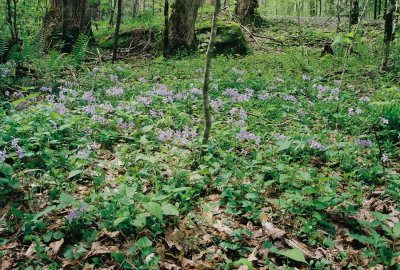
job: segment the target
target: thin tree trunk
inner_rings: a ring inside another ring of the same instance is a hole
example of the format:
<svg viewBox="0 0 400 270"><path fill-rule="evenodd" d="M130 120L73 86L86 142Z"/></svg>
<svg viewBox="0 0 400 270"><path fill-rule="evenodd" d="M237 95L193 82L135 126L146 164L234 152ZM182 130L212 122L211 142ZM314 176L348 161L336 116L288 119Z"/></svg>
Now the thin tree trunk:
<svg viewBox="0 0 400 270"><path fill-rule="evenodd" d="M19 39L18 27L17 20L17 0L13 0L14 7L12 8L14 9L13 14L14 19L13 20L14 33L16 42L18 43Z"/></svg>
<svg viewBox="0 0 400 270"><path fill-rule="evenodd" d="M391 43L393 40L394 34L393 29L394 31L394 15L396 8L396 0L390 0L390 5L387 10L387 12L385 16L385 29L384 40L383 57L381 65L381 70L386 70L388 69L388 65L390 53L390 47Z"/></svg>
<svg viewBox="0 0 400 270"><path fill-rule="evenodd" d="M211 63L217 31L217 27L218 15L220 8L221 4L220 0L216 0L214 12L211 32L211 36L206 55L206 60L204 76L204 82L202 94L203 94L203 103L205 119L205 126L202 143L203 145L207 144L210 136L211 126L212 125L211 118L211 113L209 101L209 87L210 79L209 81L211 67Z"/></svg>
<svg viewBox="0 0 400 270"><path fill-rule="evenodd" d="M376 20L377 19L378 5L378 0L374 0L374 19Z"/></svg>
<svg viewBox="0 0 400 270"><path fill-rule="evenodd" d="M166 57L168 56L169 48L169 2L168 0L164 0L164 38L163 43L164 41L163 52L163 56Z"/></svg>
<svg viewBox="0 0 400 270"><path fill-rule="evenodd" d="M353 0L351 1L350 16L350 28L352 25L356 25L358 23L359 15L359 0Z"/></svg>
<svg viewBox="0 0 400 270"><path fill-rule="evenodd" d="M117 58L118 44L120 27L121 23L122 13L122 0L118 0L117 14L116 29L115 27L114 41L113 52L112 63L114 63L115 62Z"/></svg>
<svg viewBox="0 0 400 270"><path fill-rule="evenodd" d="M12 18L13 18L12 14L11 5L11 0L7 0L6 4L7 6L7 19L10 29L11 36L12 42L12 44L16 44L16 39L14 31L14 28Z"/></svg>
<svg viewBox="0 0 400 270"><path fill-rule="evenodd" d="M114 23L114 18L115 10L117 2L117 0L114 0L112 7L111 13L110 16L109 25L111 25L111 27Z"/></svg>

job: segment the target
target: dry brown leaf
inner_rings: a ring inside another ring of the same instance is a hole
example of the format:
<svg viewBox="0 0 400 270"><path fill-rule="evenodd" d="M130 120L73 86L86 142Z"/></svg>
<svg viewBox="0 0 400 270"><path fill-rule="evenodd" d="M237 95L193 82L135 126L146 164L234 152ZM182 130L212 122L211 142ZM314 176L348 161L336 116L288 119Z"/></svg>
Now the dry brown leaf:
<svg viewBox="0 0 400 270"><path fill-rule="evenodd" d="M60 249L64 242L64 238L61 238L59 241L53 242L49 244L49 246L51 249L48 253L49 256L52 256L57 255Z"/></svg>
<svg viewBox="0 0 400 270"><path fill-rule="evenodd" d="M0 270L5 270L10 269L10 268L12 265L12 261L11 261L8 259L4 259L0 260Z"/></svg>
<svg viewBox="0 0 400 270"><path fill-rule="evenodd" d="M200 253L198 254L193 254L192 256L192 260L195 261L202 259L203 255L204 257L205 251L200 251Z"/></svg>
<svg viewBox="0 0 400 270"><path fill-rule="evenodd" d="M18 246L18 243L16 242L10 242L6 244L5 245L0 247L0 250L3 250L12 249Z"/></svg>
<svg viewBox="0 0 400 270"><path fill-rule="evenodd" d="M219 221L212 226L218 230L218 231L223 232L229 235L233 233L233 230L229 227L223 224L222 225L222 221Z"/></svg>
<svg viewBox="0 0 400 270"><path fill-rule="evenodd" d="M243 265L239 266L238 270L249 270L249 267L246 265Z"/></svg>
<svg viewBox="0 0 400 270"><path fill-rule="evenodd" d="M82 259L82 261L84 261L89 257L98 255L107 254L114 252L118 250L118 247L116 246L101 246L103 245L99 242L93 242L92 245L91 249Z"/></svg>
<svg viewBox="0 0 400 270"><path fill-rule="evenodd" d="M274 225L266 220L262 220L262 225L268 236L269 236L274 240L283 237L286 233L285 231L275 227Z"/></svg>
<svg viewBox="0 0 400 270"><path fill-rule="evenodd" d="M105 227L101 232L99 236L99 238L105 236L105 235L111 238L113 238L117 237L120 233L119 231L111 232L109 232Z"/></svg>
<svg viewBox="0 0 400 270"><path fill-rule="evenodd" d="M31 244L27 250L26 249L25 255L27 258L31 258L35 249L36 244L35 243L31 243Z"/></svg>
<svg viewBox="0 0 400 270"><path fill-rule="evenodd" d="M94 269L94 265L92 264L87 264L89 265L85 265L85 267L81 270L93 270Z"/></svg>
<svg viewBox="0 0 400 270"><path fill-rule="evenodd" d="M175 228L173 231L169 230L166 231L165 236L165 240L170 248L174 247L175 246L179 251L183 251L184 247L184 242L186 238L186 236L184 232Z"/></svg>

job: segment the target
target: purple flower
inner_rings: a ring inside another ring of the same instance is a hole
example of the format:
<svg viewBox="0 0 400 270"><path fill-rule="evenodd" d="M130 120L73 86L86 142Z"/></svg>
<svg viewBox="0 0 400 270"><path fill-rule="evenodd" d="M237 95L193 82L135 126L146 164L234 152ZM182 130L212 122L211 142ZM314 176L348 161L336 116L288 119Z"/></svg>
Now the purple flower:
<svg viewBox="0 0 400 270"><path fill-rule="evenodd" d="M311 79L311 77L307 75L304 75L302 76L303 80L310 81Z"/></svg>
<svg viewBox="0 0 400 270"><path fill-rule="evenodd" d="M68 111L67 110L64 104L60 103L56 103L55 105L54 103L55 109L55 111L60 114L64 114Z"/></svg>
<svg viewBox="0 0 400 270"><path fill-rule="evenodd" d="M354 114L355 116L354 108L349 108L348 111L349 115L353 116Z"/></svg>
<svg viewBox="0 0 400 270"><path fill-rule="evenodd" d="M95 142L93 142L90 146L91 149L96 150L100 149L101 145L102 144L98 144Z"/></svg>
<svg viewBox="0 0 400 270"><path fill-rule="evenodd" d="M308 142L310 146L310 148L315 149L321 150L322 151L326 150L326 147L321 144L318 142L314 140L308 140Z"/></svg>
<svg viewBox="0 0 400 270"><path fill-rule="evenodd" d="M7 155L7 151L5 150L1 151L0 152L0 162L4 162L5 160L6 159L10 156Z"/></svg>
<svg viewBox="0 0 400 270"><path fill-rule="evenodd" d="M142 102L146 107L150 107L152 103L152 98L150 97L146 97L136 96L135 98L137 102Z"/></svg>
<svg viewBox="0 0 400 270"><path fill-rule="evenodd" d="M13 138L12 142L11 140L11 145L14 147L18 147L19 140L17 138Z"/></svg>
<svg viewBox="0 0 400 270"><path fill-rule="evenodd" d="M382 123L383 124L388 125L389 124L389 120L385 118L381 117L380 118L380 119Z"/></svg>
<svg viewBox="0 0 400 270"><path fill-rule="evenodd" d="M124 95L124 90L122 88L116 87L114 87L109 89L105 92L109 95L113 96L117 96Z"/></svg>
<svg viewBox="0 0 400 270"><path fill-rule="evenodd" d="M224 104L222 100L218 99L219 100L211 101L210 104L211 108L212 108L216 111L221 111L219 110L223 107L223 103Z"/></svg>
<svg viewBox="0 0 400 270"><path fill-rule="evenodd" d="M138 81L142 83L148 83L148 82L145 78L141 77L137 79L139 80Z"/></svg>
<svg viewBox="0 0 400 270"><path fill-rule="evenodd" d="M371 99L369 97L365 96L363 97L362 97L358 100L365 102L369 102Z"/></svg>
<svg viewBox="0 0 400 270"><path fill-rule="evenodd" d="M85 92L82 97L82 99L88 102L96 102L96 98L94 96L92 91L87 91L89 92Z"/></svg>
<svg viewBox="0 0 400 270"><path fill-rule="evenodd" d="M113 106L110 104L101 104L100 103L99 108L104 110L106 113L113 112L114 110Z"/></svg>
<svg viewBox="0 0 400 270"><path fill-rule="evenodd" d="M174 131L170 129L171 130L163 131L160 133L158 138L159 140L164 142L168 140L172 139L172 138L174 135Z"/></svg>
<svg viewBox="0 0 400 270"><path fill-rule="evenodd" d="M259 144L260 142L260 137L255 135L251 133L248 133L246 130L242 129L236 136L236 138L242 141L249 141L254 140L256 144Z"/></svg>
<svg viewBox="0 0 400 270"><path fill-rule="evenodd" d="M94 115L95 113L96 115L96 111L95 106L91 105L88 105L81 108L86 112L86 113Z"/></svg>
<svg viewBox="0 0 400 270"><path fill-rule="evenodd" d="M282 96L282 99L288 101L297 102L298 100L295 96L291 95L286 95Z"/></svg>
<svg viewBox="0 0 400 270"><path fill-rule="evenodd" d="M90 153L90 151L86 150L81 150L77 152L77 155L80 156L85 159L89 157Z"/></svg>
<svg viewBox="0 0 400 270"><path fill-rule="evenodd" d="M276 80L276 81L281 82L285 82L285 80L281 78L277 77Z"/></svg>
<svg viewBox="0 0 400 270"><path fill-rule="evenodd" d="M385 163L390 161L390 160L387 155L388 154L383 154L381 158L382 162L386 162Z"/></svg>
<svg viewBox="0 0 400 270"><path fill-rule="evenodd" d="M355 112L357 113L355 114L361 114L364 112L362 110L358 108L358 110L357 108Z"/></svg>
<svg viewBox="0 0 400 270"><path fill-rule="evenodd" d="M22 148L18 146L17 149L18 158L21 159L25 157L25 150Z"/></svg>
<svg viewBox="0 0 400 270"><path fill-rule="evenodd" d="M101 124L105 124L106 123L106 119L103 117L98 115L94 115L93 114L92 119L97 121L101 123Z"/></svg>
<svg viewBox="0 0 400 270"><path fill-rule="evenodd" d="M234 67L233 66L232 70L235 74L242 75L244 75L244 71L241 71L237 69Z"/></svg>
<svg viewBox="0 0 400 270"><path fill-rule="evenodd" d="M73 223L72 222L74 219L79 217L79 210L76 208L66 217L69 223Z"/></svg>
<svg viewBox="0 0 400 270"><path fill-rule="evenodd" d="M355 142L357 145L363 148L365 148L372 147L373 143L370 139L362 140L364 139L357 139Z"/></svg>
<svg viewBox="0 0 400 270"><path fill-rule="evenodd" d="M47 92L52 93L53 89L50 87L46 87L44 86L40 88L40 91L45 92Z"/></svg>

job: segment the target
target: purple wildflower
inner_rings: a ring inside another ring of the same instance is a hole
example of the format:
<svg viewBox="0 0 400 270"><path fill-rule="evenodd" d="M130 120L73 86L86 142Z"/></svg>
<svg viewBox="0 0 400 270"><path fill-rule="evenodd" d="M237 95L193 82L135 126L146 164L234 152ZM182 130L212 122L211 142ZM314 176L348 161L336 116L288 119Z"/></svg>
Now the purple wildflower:
<svg viewBox="0 0 400 270"><path fill-rule="evenodd" d="M387 155L388 154L383 154L381 158L382 162L386 162L385 163L390 161L390 160Z"/></svg>
<svg viewBox="0 0 400 270"><path fill-rule="evenodd" d="M141 77L137 79L139 80L138 81L142 83L148 83L148 82L145 78Z"/></svg>
<svg viewBox="0 0 400 270"><path fill-rule="evenodd" d="M109 95L113 96L117 96L124 95L124 90L122 88L116 87L114 87L109 89L105 92Z"/></svg>
<svg viewBox="0 0 400 270"><path fill-rule="evenodd" d="M10 156L7 155L7 151L5 150L1 151L0 152L0 162L4 162L5 160L6 159Z"/></svg>
<svg viewBox="0 0 400 270"><path fill-rule="evenodd" d="M368 102L372 100L368 97L366 96L363 97L362 96L359 100L364 102Z"/></svg>
<svg viewBox="0 0 400 270"><path fill-rule="evenodd" d="M322 151L326 150L326 147L321 144L318 142L314 140L308 140L308 142L310 146L310 148L315 149L321 150Z"/></svg>
<svg viewBox="0 0 400 270"><path fill-rule="evenodd" d="M18 158L21 159L25 157L25 150L21 147L18 146L17 149Z"/></svg>
<svg viewBox="0 0 400 270"><path fill-rule="evenodd" d="M362 140L364 139L357 139L355 142L357 145L363 148L365 148L372 147L373 143L370 139Z"/></svg>
<svg viewBox="0 0 400 270"><path fill-rule="evenodd" d="M60 103L56 103L58 104L54 104L55 108L55 111L60 114L64 114L68 111L67 110L64 104Z"/></svg>
<svg viewBox="0 0 400 270"><path fill-rule="evenodd" d="M79 217L79 212L77 208L76 208L66 217L69 223L73 223L72 222L74 219Z"/></svg>
<svg viewBox="0 0 400 270"><path fill-rule="evenodd" d="M383 117L380 117L380 119L382 123L383 124L388 125L389 124L389 120Z"/></svg>
<svg viewBox="0 0 400 270"><path fill-rule="evenodd" d="M82 99L88 102L96 102L96 98L94 96L92 91L87 91L89 92L85 92L82 97Z"/></svg>
<svg viewBox="0 0 400 270"><path fill-rule="evenodd" d="M19 140L17 138L13 138L12 142L11 140L11 145L14 147L18 147Z"/></svg>
<svg viewBox="0 0 400 270"><path fill-rule="evenodd" d="M84 111L89 114L93 114L92 115L96 114L96 110L94 106L92 105L88 105L83 107L82 106L83 111Z"/></svg>
<svg viewBox="0 0 400 270"><path fill-rule="evenodd" d="M259 144L260 142L260 137L255 135L256 134L248 133L246 130L242 129L236 136L236 138L242 141L245 140L245 141L249 141L254 140L256 144Z"/></svg>
<svg viewBox="0 0 400 270"><path fill-rule="evenodd" d="M285 140L288 138L283 134L275 134L275 137L279 140Z"/></svg>

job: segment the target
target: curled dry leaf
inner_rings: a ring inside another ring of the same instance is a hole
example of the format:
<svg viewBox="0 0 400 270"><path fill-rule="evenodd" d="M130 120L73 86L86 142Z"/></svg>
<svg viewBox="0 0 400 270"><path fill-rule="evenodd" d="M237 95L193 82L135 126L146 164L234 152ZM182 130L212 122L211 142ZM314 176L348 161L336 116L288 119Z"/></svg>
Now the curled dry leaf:
<svg viewBox="0 0 400 270"><path fill-rule="evenodd" d="M64 242L64 238L61 238L59 241L53 242L49 244L49 246L51 249L48 253L49 256L53 256L58 254L60 250L60 249Z"/></svg>
<svg viewBox="0 0 400 270"><path fill-rule="evenodd" d="M266 220L263 220L262 223L262 225L268 236L269 236L274 240L283 237L286 233L285 231L275 227L274 225Z"/></svg>
<svg viewBox="0 0 400 270"><path fill-rule="evenodd" d="M12 266L12 261L11 261L6 258L2 259L0 261L0 270L4 270L11 269L10 267Z"/></svg>
<svg viewBox="0 0 400 270"><path fill-rule="evenodd" d="M36 244L35 243L31 243L31 244L27 250L26 249L25 255L27 258L31 258L34 252Z"/></svg>
<svg viewBox="0 0 400 270"><path fill-rule="evenodd" d="M223 224L222 225L222 221L219 221L212 226L218 230L218 231L223 232L229 235L233 233L233 230L229 227Z"/></svg>
<svg viewBox="0 0 400 270"><path fill-rule="evenodd" d="M111 232L110 232L106 229L104 228L101 232L99 236L99 238L104 237L102 236L107 236L111 238L113 238L117 237L120 233L119 231Z"/></svg>

